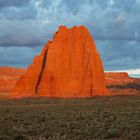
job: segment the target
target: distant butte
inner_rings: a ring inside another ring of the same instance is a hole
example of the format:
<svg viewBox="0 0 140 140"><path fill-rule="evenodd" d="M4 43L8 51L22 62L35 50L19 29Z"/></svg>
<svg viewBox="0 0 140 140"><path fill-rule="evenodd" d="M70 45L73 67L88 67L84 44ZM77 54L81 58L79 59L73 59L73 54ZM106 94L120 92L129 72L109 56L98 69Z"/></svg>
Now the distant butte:
<svg viewBox="0 0 140 140"><path fill-rule="evenodd" d="M16 97L21 96L25 97L28 96L36 96L57 97L63 98L84 97L91 97L97 95L105 95L105 81L103 68L101 59L97 50L94 42L88 30L85 26L78 26L80 27L75 26L72 28L68 28L65 26L60 26L58 30L54 35L52 41L48 41L48 42L44 47L40 55L35 57L33 63L28 67L27 71L17 82L15 86L14 92L12 93L12 97Z"/></svg>

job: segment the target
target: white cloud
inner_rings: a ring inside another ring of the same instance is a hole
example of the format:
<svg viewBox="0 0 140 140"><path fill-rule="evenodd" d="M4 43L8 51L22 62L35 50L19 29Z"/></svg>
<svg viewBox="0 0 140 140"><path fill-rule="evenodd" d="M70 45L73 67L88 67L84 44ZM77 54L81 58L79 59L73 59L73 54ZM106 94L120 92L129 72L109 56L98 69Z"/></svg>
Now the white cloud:
<svg viewBox="0 0 140 140"><path fill-rule="evenodd" d="M110 0L110 5L113 5L114 4L114 0Z"/></svg>

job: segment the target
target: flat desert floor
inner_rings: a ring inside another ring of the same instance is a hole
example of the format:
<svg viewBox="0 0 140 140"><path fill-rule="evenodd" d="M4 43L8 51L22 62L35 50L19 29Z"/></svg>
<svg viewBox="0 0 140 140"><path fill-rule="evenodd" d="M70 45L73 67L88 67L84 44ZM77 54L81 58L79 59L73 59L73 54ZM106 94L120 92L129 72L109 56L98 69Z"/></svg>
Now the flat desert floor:
<svg viewBox="0 0 140 140"><path fill-rule="evenodd" d="M19 99L9 100L0 100L0 140L62 140L102 140L106 139L111 140L140 140L140 96L113 96L111 97L95 97L91 99L66 99L30 98Z"/></svg>

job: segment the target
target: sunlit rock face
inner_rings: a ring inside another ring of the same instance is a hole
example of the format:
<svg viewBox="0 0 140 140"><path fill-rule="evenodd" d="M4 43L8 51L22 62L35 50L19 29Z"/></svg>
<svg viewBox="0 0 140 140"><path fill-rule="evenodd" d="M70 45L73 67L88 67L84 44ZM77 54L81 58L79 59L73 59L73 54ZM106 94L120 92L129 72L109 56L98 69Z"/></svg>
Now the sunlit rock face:
<svg viewBox="0 0 140 140"><path fill-rule="evenodd" d="M63 98L84 97L91 97L97 95L104 95L105 91L104 73L101 59L97 50L94 42L89 32L86 27L82 26L79 27L75 26L69 29L64 26L60 26L58 30L54 35L53 39L46 44L43 49L40 55L35 57L33 63L28 67L27 71L17 82L14 90L12 96L37 96L58 97Z"/></svg>

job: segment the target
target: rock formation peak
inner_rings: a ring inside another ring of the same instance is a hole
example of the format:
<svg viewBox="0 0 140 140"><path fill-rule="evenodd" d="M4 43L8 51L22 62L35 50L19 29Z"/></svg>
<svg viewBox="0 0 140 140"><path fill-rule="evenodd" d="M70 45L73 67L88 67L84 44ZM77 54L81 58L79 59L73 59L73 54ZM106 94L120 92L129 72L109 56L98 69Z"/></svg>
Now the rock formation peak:
<svg viewBox="0 0 140 140"><path fill-rule="evenodd" d="M67 28L67 27L62 25L54 35L52 41L48 41L48 42L44 47L40 55L35 57L32 64L28 68L26 73L20 78L16 84L14 91L11 96L37 96L58 97L66 98L73 97L90 97L96 95L104 95L105 91L104 73L102 63L94 42L88 30L85 26L75 26L71 28Z"/></svg>

